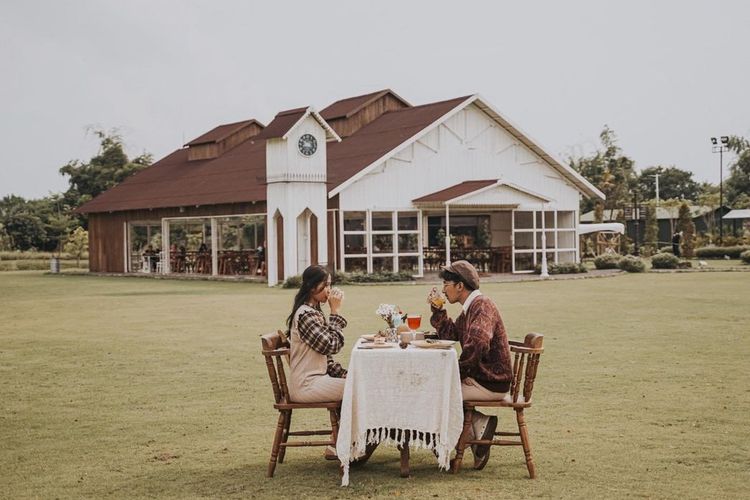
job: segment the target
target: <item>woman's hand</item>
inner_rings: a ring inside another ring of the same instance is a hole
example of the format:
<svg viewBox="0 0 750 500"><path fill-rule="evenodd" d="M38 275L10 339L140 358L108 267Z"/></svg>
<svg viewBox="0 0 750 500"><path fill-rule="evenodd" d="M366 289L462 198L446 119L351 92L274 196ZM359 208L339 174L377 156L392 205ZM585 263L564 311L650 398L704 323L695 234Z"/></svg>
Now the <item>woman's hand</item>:
<svg viewBox="0 0 750 500"><path fill-rule="evenodd" d="M338 314L344 298L344 294L342 290L336 287L331 289L328 298L328 303L332 314Z"/></svg>

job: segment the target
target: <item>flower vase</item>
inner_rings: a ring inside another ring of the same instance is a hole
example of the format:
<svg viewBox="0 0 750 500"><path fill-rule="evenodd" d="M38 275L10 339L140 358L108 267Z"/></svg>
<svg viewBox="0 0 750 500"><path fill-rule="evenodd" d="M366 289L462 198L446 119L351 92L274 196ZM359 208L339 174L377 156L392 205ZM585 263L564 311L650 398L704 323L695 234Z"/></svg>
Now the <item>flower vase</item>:
<svg viewBox="0 0 750 500"><path fill-rule="evenodd" d="M386 338L388 342L397 342L399 341L397 328L393 327L390 327L386 329L386 334L387 334Z"/></svg>

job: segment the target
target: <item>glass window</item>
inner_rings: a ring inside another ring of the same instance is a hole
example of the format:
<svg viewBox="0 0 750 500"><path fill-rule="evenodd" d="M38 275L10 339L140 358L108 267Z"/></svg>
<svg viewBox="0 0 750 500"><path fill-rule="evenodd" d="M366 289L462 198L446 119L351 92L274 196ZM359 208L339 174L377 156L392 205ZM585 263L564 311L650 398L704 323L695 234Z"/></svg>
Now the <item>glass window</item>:
<svg viewBox="0 0 750 500"><path fill-rule="evenodd" d="M557 236L558 238L558 248L575 248L575 241L576 235L575 231L559 231Z"/></svg>
<svg viewBox="0 0 750 500"><path fill-rule="evenodd" d="M524 232L520 233L514 233L514 245L517 250L529 249L533 249L533 237L534 233L530 232Z"/></svg>
<svg viewBox="0 0 750 500"><path fill-rule="evenodd" d="M363 254L367 253L366 237L365 235L349 234L344 234L344 250L345 254Z"/></svg>
<svg viewBox="0 0 750 500"><path fill-rule="evenodd" d="M533 253L517 253L514 255L515 263L515 271L532 271L534 268L533 257Z"/></svg>
<svg viewBox="0 0 750 500"><path fill-rule="evenodd" d="M393 253L393 234L372 234L373 244L373 253Z"/></svg>
<svg viewBox="0 0 750 500"><path fill-rule="evenodd" d="M418 244L418 234L402 234L398 236L398 249L399 253L410 253L419 251Z"/></svg>
<svg viewBox="0 0 750 500"><path fill-rule="evenodd" d="M392 212L372 212L372 231L393 231L393 216Z"/></svg>
<svg viewBox="0 0 750 500"><path fill-rule="evenodd" d="M364 257L358 257L354 258L345 258L344 260L345 272L352 273L354 272L365 273L367 272L367 259Z"/></svg>
<svg viewBox="0 0 750 500"><path fill-rule="evenodd" d="M393 257L373 257L373 272L393 272Z"/></svg>
<svg viewBox="0 0 750 500"><path fill-rule="evenodd" d="M365 231L365 211L359 211L357 212L344 212L344 231Z"/></svg>
<svg viewBox="0 0 750 500"><path fill-rule="evenodd" d="M562 228L573 229L575 226L575 221L574 216L575 212L571 211L562 211L558 213L558 228Z"/></svg>
<svg viewBox="0 0 750 500"><path fill-rule="evenodd" d="M555 248L555 231L545 231L546 237L545 248ZM542 231L535 232L536 238L536 248L539 249L543 248L541 234L542 236Z"/></svg>
<svg viewBox="0 0 750 500"><path fill-rule="evenodd" d="M413 273L418 273L419 258L416 256L403 256L398 258L398 267L399 271L405 271Z"/></svg>
<svg viewBox="0 0 750 500"><path fill-rule="evenodd" d="M522 212L516 211L514 214L515 219L514 222L514 227L517 229L533 229L533 212Z"/></svg>
<svg viewBox="0 0 750 500"><path fill-rule="evenodd" d="M418 216L417 212L398 212L398 231L414 230L418 230Z"/></svg>
<svg viewBox="0 0 750 500"><path fill-rule="evenodd" d="M571 263L576 262L576 255L574 251L562 251L558 252L558 262L561 263Z"/></svg>

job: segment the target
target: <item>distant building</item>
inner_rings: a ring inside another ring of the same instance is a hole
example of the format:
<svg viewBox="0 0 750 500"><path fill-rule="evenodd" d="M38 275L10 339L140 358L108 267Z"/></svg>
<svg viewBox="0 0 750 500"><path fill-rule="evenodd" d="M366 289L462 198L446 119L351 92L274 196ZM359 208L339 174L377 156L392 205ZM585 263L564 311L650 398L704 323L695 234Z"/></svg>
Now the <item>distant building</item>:
<svg viewBox="0 0 750 500"><path fill-rule="evenodd" d="M456 257L469 258L489 272L532 272L546 250L548 262L575 262L579 260L577 229L580 197L604 200L604 195L578 173L554 158L477 94L414 107L390 89L337 101L318 112L310 106L279 112L267 127L254 119L218 126L80 207L77 211L89 214L91 272L146 272L239 275L263 273L261 261L265 260L269 286L299 273L314 263L349 272L405 271L418 275ZM156 267L144 264L143 250L148 243L161 250Z"/></svg>
<svg viewBox="0 0 750 500"><path fill-rule="evenodd" d="M730 211L728 207L722 209L706 206L690 205L690 210L692 219L696 227L696 233L704 233L709 231L709 227L714 227L717 231L720 223L722 214ZM679 217L679 207L657 207L658 234L659 246L670 245L672 237L678 225ZM626 224L626 234L629 238L634 239L636 224L632 217L629 209L625 221L620 221ZM616 222L619 210L606 209L603 214L603 222ZM643 241L645 234L645 214L639 214L640 218L638 226L639 232L639 242ZM590 211L581 215L580 222L585 223L594 222L594 211Z"/></svg>

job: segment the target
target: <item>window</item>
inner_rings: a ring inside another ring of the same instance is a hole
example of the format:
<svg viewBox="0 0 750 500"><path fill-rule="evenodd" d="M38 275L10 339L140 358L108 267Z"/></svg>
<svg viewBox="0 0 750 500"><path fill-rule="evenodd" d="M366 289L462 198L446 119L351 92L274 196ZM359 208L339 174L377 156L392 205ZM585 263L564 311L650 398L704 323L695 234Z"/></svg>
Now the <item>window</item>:
<svg viewBox="0 0 750 500"><path fill-rule="evenodd" d="M542 248L548 249L547 258L548 263L575 262L577 258L577 238L575 226L575 211L514 211L513 216L513 237L514 245L513 249L515 272L530 272L541 263L542 255Z"/></svg>

